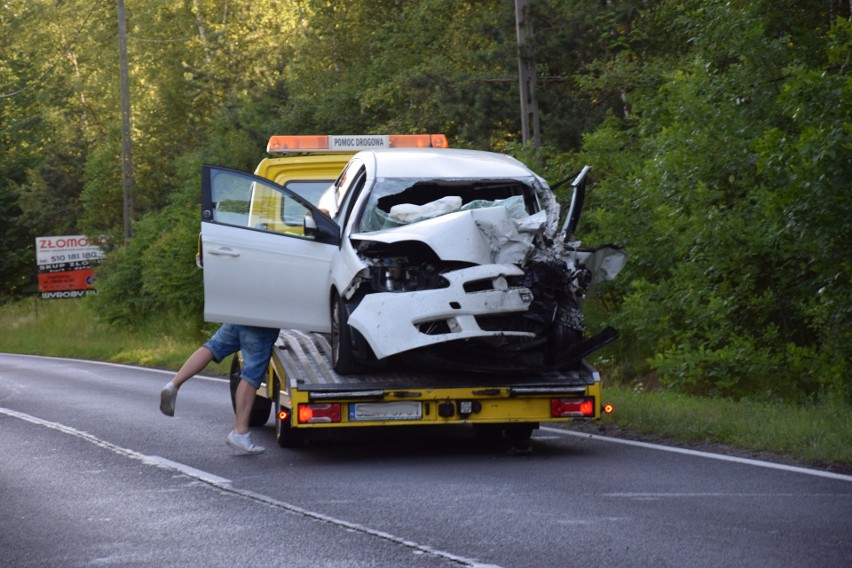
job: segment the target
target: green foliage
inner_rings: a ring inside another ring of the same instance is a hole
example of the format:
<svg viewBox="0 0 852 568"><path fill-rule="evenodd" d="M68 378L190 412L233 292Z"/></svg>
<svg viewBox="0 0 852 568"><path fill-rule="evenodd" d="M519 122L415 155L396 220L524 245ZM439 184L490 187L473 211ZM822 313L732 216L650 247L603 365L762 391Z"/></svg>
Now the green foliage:
<svg viewBox="0 0 852 568"><path fill-rule="evenodd" d="M745 397L797 399L831 392L850 397L849 274L848 251L851 200L842 180L849 180L850 82L839 54L849 54L848 21L839 19L827 33L826 51L816 68L812 51L807 62L800 60L795 29L777 29L783 23L761 17L761 4L745 7L713 2L695 2L679 13L674 33L682 33L695 48L678 70L665 74L657 91L635 91L632 103L638 115L630 124L611 121L586 139L587 162L602 162L610 175L595 190L600 208L590 212L597 240L623 242L630 251L630 264L618 282L621 303L612 320L630 331L628 339L642 344L648 371L654 371L664 385L691 393ZM606 156L616 148L622 149L622 163L612 163Z"/></svg>
<svg viewBox="0 0 852 568"><path fill-rule="evenodd" d="M321 1L304 2L311 16L303 34L294 41L295 57L286 71L292 116L290 124L297 129L322 132L443 132L466 143L485 147L507 140L517 128L517 107L516 82L505 79L515 72L513 15L510 3L488 0L475 4L437 0L407 2L387 1L332 3Z"/></svg>
<svg viewBox="0 0 852 568"><path fill-rule="evenodd" d="M136 208L133 240L114 249L98 271L100 295L92 303L103 319L132 326L150 325L157 311L198 321L201 317L202 278L192 263L198 226L198 173L202 161L252 171L271 134L445 132L454 146L509 151L553 183L589 164L593 167L579 234L588 246L610 243L624 246L630 259L623 273L586 304L592 325L615 324L623 336L601 359L623 380L649 380L678 391L742 398L805 399L836 395L852 401L852 264L849 259L852 163L849 4L841 0L676 0L600 2L541 0L529 4L534 33L525 56L534 59L539 80L536 92L542 118L543 148L534 150L517 143L519 127L515 19L511 2L281 0L272 4L247 0L141 0L127 6ZM114 4L64 0L10 0L0 10L0 247L0 294L3 299L33 291L33 243L35 236L66 232L121 234L123 221Z"/></svg>
<svg viewBox="0 0 852 568"><path fill-rule="evenodd" d="M17 295L35 290L30 277L28 277L33 269L34 247L34 240L27 239L25 233L19 229L19 222L20 210L14 197L14 193L6 183L0 190L0 245L5 251L0 257L0 305Z"/></svg>
<svg viewBox="0 0 852 568"><path fill-rule="evenodd" d="M123 235L123 220L124 202L120 152L120 135L117 123L109 132L105 140L87 156L83 181L83 187L78 197L83 207L83 212L78 221L81 230L89 234L106 234Z"/></svg>
<svg viewBox="0 0 852 568"><path fill-rule="evenodd" d="M157 316L158 312L176 313L191 320L200 321L203 304L202 272L196 268L194 260L197 248L198 220L197 189L200 182L198 162L189 161L193 170L190 174L187 170L182 190L172 195L172 205L155 214L150 214L136 224L134 236L128 243L115 249L96 270L99 295L93 299L96 312L110 324L138 325Z"/></svg>

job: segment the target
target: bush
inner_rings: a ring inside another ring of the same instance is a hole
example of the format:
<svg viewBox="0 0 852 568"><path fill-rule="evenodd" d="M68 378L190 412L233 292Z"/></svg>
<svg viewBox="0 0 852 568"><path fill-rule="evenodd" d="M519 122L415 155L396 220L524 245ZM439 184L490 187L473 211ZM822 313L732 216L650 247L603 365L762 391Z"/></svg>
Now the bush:
<svg viewBox="0 0 852 568"><path fill-rule="evenodd" d="M846 187L852 175L850 119L852 85L840 62L852 43L852 23L839 19L828 35L823 59L803 62L765 29L760 18L731 20L730 25L747 27L736 37L751 38L733 60L711 27L690 29L707 42L692 55L692 60L665 76L661 89L633 94L635 114L628 122L611 119L585 140L586 162L603 164L607 175L594 189L593 207L587 216L593 227L591 241L624 244L630 258L626 269L612 285L619 300L611 321L623 331L624 351L644 358L648 366L632 365L634 372L654 372L663 385L694 394L801 401L834 394L852 401L852 289L848 245L852 237L852 203ZM716 3L706 14L720 17L729 7Z"/></svg>

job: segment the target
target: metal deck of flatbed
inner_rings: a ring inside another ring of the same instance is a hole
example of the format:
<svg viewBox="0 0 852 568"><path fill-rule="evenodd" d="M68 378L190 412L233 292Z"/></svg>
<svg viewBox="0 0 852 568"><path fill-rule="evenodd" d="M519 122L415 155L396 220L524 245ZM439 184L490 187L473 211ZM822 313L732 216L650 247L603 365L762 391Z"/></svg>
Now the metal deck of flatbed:
<svg viewBox="0 0 852 568"><path fill-rule="evenodd" d="M341 375L332 370L330 355L331 348L326 335L292 330L282 330L274 354L285 370L288 390L295 389L316 393L346 391L402 391L417 389L475 388L479 389L506 388L529 394L534 393L583 392L588 385L598 380L596 370L584 363L580 371L540 373L525 375L461 373L396 368L372 369L367 374Z"/></svg>

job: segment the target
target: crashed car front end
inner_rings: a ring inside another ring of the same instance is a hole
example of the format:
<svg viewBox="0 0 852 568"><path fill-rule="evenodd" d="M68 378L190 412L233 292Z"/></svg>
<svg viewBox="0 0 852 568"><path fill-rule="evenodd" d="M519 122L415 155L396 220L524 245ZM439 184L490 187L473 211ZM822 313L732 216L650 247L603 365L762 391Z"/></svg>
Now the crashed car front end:
<svg viewBox="0 0 852 568"><path fill-rule="evenodd" d="M596 251L581 250L559 227L560 208L551 190L537 176L513 180L391 180L371 198L358 231L350 236L351 244L364 266L345 292L350 303L348 325L359 333L377 360L395 358L432 367L483 372L547 371L575 368L583 356L615 338L611 329L585 339L581 303L592 283L615 276L623 263L622 252L609 248ZM435 199L426 202L422 196L427 188Z"/></svg>

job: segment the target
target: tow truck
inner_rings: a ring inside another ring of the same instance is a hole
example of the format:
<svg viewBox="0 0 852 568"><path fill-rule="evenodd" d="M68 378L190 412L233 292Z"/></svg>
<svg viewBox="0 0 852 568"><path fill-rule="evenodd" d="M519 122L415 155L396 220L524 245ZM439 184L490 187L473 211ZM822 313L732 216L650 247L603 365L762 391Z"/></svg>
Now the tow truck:
<svg viewBox="0 0 852 568"><path fill-rule="evenodd" d="M272 136L266 150L273 156L263 159L252 175L212 166L204 167L202 187L203 203L202 246L205 275L205 315L208 320L251 324L273 322L282 329L272 354L267 379L261 384L249 421L254 428L266 424L273 409L277 443L283 448L296 447L311 439L333 437L336 432L374 427L469 426L478 434L524 442L541 423L594 420L614 409L602 403L601 374L585 360L585 356L618 336L610 329L571 345L567 355L560 354L562 365L533 365L506 373L494 366L436 368L417 364L397 354L365 367L353 358L341 362L341 337L346 321L337 321L338 307L330 315L310 313L313 300L325 294L326 290L298 290L293 265L263 256L284 236L297 244L299 256L331 262L331 253L341 247L344 219L355 206L346 200L353 192L352 165L355 153L382 148L448 148L444 135L374 135L366 136ZM596 251L579 252L582 261L603 266L611 278L620 270L621 256L608 252L595 258ZM238 353L232 363L230 376L232 401L240 380L241 359ZM571 201L582 203L586 169L573 182L575 193ZM287 312L275 316L273 302L291 293ZM267 239L247 255L246 229L253 239ZM323 207L324 198L339 192L331 213ZM572 208L567 212L565 228L579 213ZM242 256L243 265L237 270L229 259ZM506 280L500 275L495 286L505 292ZM305 278L329 278L319 270ZM358 343L347 333L342 341ZM247 197L238 197L242 186Z"/></svg>

